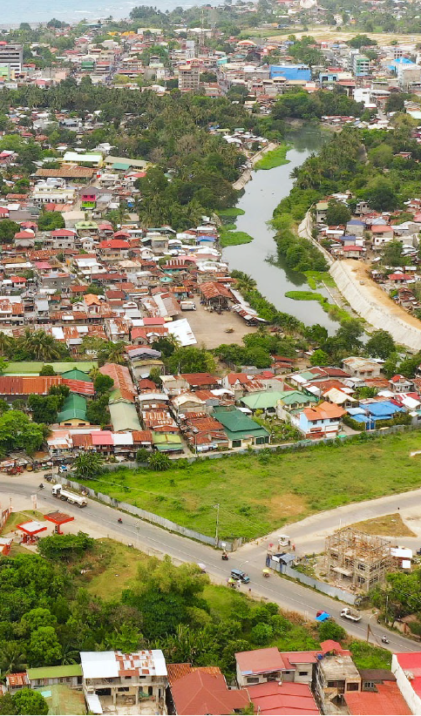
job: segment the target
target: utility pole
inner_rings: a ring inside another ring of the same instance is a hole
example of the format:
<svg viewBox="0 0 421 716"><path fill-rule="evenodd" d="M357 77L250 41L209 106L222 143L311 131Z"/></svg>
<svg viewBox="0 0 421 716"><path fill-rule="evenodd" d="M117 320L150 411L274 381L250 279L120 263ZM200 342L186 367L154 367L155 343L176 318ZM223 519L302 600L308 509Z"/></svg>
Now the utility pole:
<svg viewBox="0 0 421 716"><path fill-rule="evenodd" d="M220 507L219 503L214 506L217 511L216 519L215 538L215 545L216 549L218 547L219 535L219 511Z"/></svg>

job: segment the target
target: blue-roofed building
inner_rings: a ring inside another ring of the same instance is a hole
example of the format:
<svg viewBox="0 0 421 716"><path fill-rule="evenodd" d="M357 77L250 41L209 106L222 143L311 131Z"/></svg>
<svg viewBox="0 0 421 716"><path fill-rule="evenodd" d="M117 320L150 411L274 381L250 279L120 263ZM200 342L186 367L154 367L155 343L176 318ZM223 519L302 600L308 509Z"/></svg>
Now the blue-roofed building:
<svg viewBox="0 0 421 716"><path fill-rule="evenodd" d="M398 73L398 68L403 65L408 66L416 66L414 62L413 62L409 59L405 57L395 58L388 66L388 69L393 72Z"/></svg>
<svg viewBox="0 0 421 716"><path fill-rule="evenodd" d="M365 228L364 222L358 219L352 219L346 223L346 230L349 234L361 237L363 236Z"/></svg>
<svg viewBox="0 0 421 716"><path fill-rule="evenodd" d="M365 424L365 428L368 430L376 429L376 425L377 421L390 420L394 418L397 413L402 413L406 412L405 409L400 407L390 400L383 400L370 403L360 404L360 406L356 408L351 408L347 411L350 417L358 423Z"/></svg>
<svg viewBox="0 0 421 716"><path fill-rule="evenodd" d="M311 69L306 65L301 64L297 65L270 65L269 79L284 77L288 81L295 81L299 80L306 81L311 81Z"/></svg>

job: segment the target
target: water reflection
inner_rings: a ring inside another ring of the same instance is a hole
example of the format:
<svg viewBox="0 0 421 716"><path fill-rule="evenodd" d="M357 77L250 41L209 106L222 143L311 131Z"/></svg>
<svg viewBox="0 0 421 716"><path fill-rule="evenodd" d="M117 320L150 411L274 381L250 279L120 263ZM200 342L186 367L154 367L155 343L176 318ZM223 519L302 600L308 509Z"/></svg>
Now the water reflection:
<svg viewBox="0 0 421 716"><path fill-rule="evenodd" d="M251 244L224 248L223 256L231 268L243 271L254 278L261 293L280 310L289 313L308 325L319 323L327 328L330 334L338 329L338 323L332 321L317 302L300 302L285 297L285 292L305 284L305 277L285 267L282 261L277 255L274 239L274 231L268 224L277 205L291 190L293 181L290 175L293 169L300 166L311 153L317 151L325 140L325 134L320 132L318 127L307 126L288 132L288 138L293 146L287 156L290 163L271 170L254 172L252 180L246 185L244 193L238 203L238 207L244 210L245 214L237 218L237 228L250 234L255 239ZM328 296L323 288L318 291Z"/></svg>

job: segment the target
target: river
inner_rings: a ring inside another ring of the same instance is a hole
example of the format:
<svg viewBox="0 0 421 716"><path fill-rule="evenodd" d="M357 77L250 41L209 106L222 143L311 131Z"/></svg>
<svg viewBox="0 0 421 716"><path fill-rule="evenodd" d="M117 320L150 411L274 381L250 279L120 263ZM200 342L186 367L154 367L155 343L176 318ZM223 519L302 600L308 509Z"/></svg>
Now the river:
<svg viewBox="0 0 421 716"><path fill-rule="evenodd" d="M305 276L284 267L278 259L274 239L274 231L266 224L272 217L274 210L281 200L290 193L293 183L290 174L294 168L300 166L311 153L319 149L324 139L318 128L312 127L303 127L286 138L293 145L287 155L288 164L269 170L254 171L250 182L246 184L244 194L236 205L246 213L238 217L236 224L238 230L247 232L255 239L249 244L224 248L223 257L229 264L230 269L241 270L254 278L261 293L280 310L295 316L307 325L318 324L325 326L331 335L339 328L338 322L333 322L317 301L297 301L285 297L285 292L302 286L308 290ZM316 289L331 300L329 294L323 289Z"/></svg>

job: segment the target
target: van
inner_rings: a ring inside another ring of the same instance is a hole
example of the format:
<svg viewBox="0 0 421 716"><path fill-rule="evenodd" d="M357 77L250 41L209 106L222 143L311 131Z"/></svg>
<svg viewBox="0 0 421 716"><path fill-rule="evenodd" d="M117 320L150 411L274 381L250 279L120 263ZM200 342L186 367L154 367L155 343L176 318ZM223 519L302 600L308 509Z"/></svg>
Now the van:
<svg viewBox="0 0 421 716"><path fill-rule="evenodd" d="M231 572L231 577L236 580L246 584L250 582L250 577L242 571L237 569L232 569Z"/></svg>

